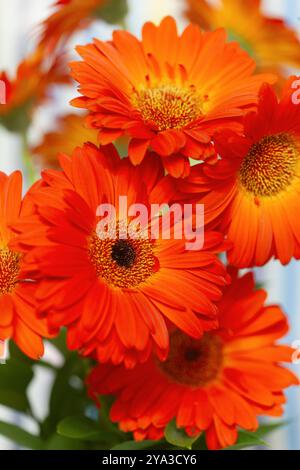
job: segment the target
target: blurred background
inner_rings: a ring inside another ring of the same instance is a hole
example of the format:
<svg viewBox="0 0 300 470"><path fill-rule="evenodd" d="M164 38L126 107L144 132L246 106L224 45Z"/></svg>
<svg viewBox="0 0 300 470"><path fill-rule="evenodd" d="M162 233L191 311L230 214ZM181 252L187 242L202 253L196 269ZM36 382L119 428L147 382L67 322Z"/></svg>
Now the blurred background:
<svg viewBox="0 0 300 470"><path fill-rule="evenodd" d="M37 35L37 24L49 14L53 0L0 0L0 70L4 69L13 75L17 65L34 46ZM282 267L277 262L272 262L257 272L258 280L269 291L269 301L281 304L290 318L291 333L288 338L290 345L297 342L300 349L300 263L293 262L287 267ZM142 25L146 20L158 21L167 14L171 14L177 18L180 28L187 22L181 15L184 0L129 0L130 13L126 21L127 27L138 36ZM300 450L300 390L295 387L287 392L288 402L284 419L289 425L272 434L267 440L271 442L272 448L280 450ZM43 132L48 132L54 128L57 116L68 110L68 101L77 94L75 88L61 87L54 94L54 98L51 103L36 113L30 137L33 143L38 143ZM17 135L9 132L0 127L0 170L7 172L22 168L21 149L21 142ZM52 379L51 371L47 371L37 365L35 379L30 387L29 398L36 415L42 419L47 413L47 392ZM293 0L264 0L263 5L263 10L275 17L283 17L300 35L300 2ZM110 38L113 27L97 20L89 29L77 34L71 41L75 43L87 43L94 35L106 40ZM35 431L32 421L8 410L0 405L0 419L16 423L32 432ZM48 344L46 350L47 359L56 363L62 362L62 357ZM14 449L14 444L0 436L0 449ZM300 375L300 363L293 366L296 373Z"/></svg>

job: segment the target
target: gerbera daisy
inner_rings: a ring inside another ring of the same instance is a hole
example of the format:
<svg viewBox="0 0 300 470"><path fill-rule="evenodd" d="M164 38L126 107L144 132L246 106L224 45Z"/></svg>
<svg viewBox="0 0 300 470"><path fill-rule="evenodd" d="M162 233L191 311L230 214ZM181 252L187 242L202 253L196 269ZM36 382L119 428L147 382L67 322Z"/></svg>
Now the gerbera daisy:
<svg viewBox="0 0 300 470"><path fill-rule="evenodd" d="M212 30L219 27L224 27L228 33L230 37L238 41L241 45L255 60L260 71L266 72L271 70L282 75L284 71L284 66L289 66L300 67L300 43L295 31L288 27L282 19L269 17L265 16L262 11L262 4L261 0L221 0L217 5L213 5L206 0L187 0L188 7L187 14L188 18L202 27L207 30Z"/></svg>
<svg viewBox="0 0 300 470"><path fill-rule="evenodd" d="M10 79L5 72L0 72L0 80L5 84L6 104L0 104L0 123L9 130L14 131L24 131L29 124L33 110L44 101L51 85L63 83L67 83L69 79L66 72L64 62L61 56L49 61L45 59L43 48L38 48L34 53L29 56L23 61L19 65L14 79Z"/></svg>
<svg viewBox="0 0 300 470"><path fill-rule="evenodd" d="M140 364L133 370L126 370L123 366L99 365L92 371L87 380L91 396L97 400L98 395L113 394L116 398L111 409L110 417L113 422L118 422L121 429L125 432L133 432L135 440L152 439L161 439L168 423L176 417L177 428L184 428L189 435L196 435L201 432L206 432L206 441L209 449L217 449L232 445L237 441L238 427L251 431L258 429L258 415L279 416L283 413L282 405L285 401L283 389L293 384L298 384L298 380L293 373L279 364L281 361L290 362L294 350L287 346L277 345L276 341L284 335L288 330L286 317L278 306L263 306L267 295L264 290L255 290L253 275L249 273L240 278L234 278L232 284L227 288L219 306L220 329L208 332L200 339L193 339L176 329L170 331L170 351L166 362L151 358L144 364Z"/></svg>
<svg viewBox="0 0 300 470"><path fill-rule="evenodd" d="M157 239L141 234L124 236L132 221L127 212L122 214L120 198L126 196L128 208L136 204L149 208L150 203L168 203L173 191L170 179L163 176L163 169L157 156L149 153L139 167L133 167L128 158L121 160L113 145L99 149L90 143L81 148L77 148L71 157L62 156L60 160L63 171L50 170L43 172L43 182L30 192L37 209L37 215L20 224L17 228L20 233L17 246L27 246L32 248L28 272L41 281L37 296L41 303L40 310L47 314L50 327L68 326L68 344L71 349L77 349L86 354L96 353L100 362L111 361L115 364L125 361L126 366L131 367L138 361L145 361L153 348L160 358L166 357L168 347L168 336L167 325L169 321L193 337L199 337L206 330L217 326L215 301L219 299L227 275L216 254L225 248L222 237L219 233L209 232L205 234L205 243L202 250L187 251L185 239L173 239L171 230L170 240L161 236ZM102 203L114 205L117 215L110 214L108 224L110 231L104 238L99 231L100 218L98 208ZM152 229L157 219L146 219L144 225L147 231ZM166 221L167 214L160 216Z"/></svg>
<svg viewBox="0 0 300 470"><path fill-rule="evenodd" d="M20 172L16 172L8 176L0 171L0 313L0 342L9 339L13 339L23 352L33 359L39 359L43 354L43 348L42 337L49 337L47 326L45 321L37 318L37 311L36 302L34 298L36 286L34 282L30 281L24 271L24 257L23 253L17 251L10 246L16 235L10 230L10 225L17 222L19 218L28 213L29 206L26 199L22 202L22 177Z"/></svg>
<svg viewBox="0 0 300 470"><path fill-rule="evenodd" d="M211 33L202 33L196 25L189 25L179 37L174 19L167 16L158 27L149 22L144 25L141 42L127 31L114 31L112 42L105 42L95 39L93 44L76 48L84 61L71 64L73 77L80 83L80 91L83 96L72 101L74 106L90 110L88 121L90 126L99 129L100 143L106 144L125 134L130 135L129 156L133 164L139 164L144 158L146 150L150 147L161 156L165 169L175 177L186 176L189 171L188 157L200 159L211 156L212 152L210 142L212 133L221 128L232 128L237 130L241 127L238 122L246 109L256 104L258 90L263 81L270 82L274 81L274 75L253 75L256 63L235 43L226 44L226 32L221 29Z"/></svg>
<svg viewBox="0 0 300 470"><path fill-rule="evenodd" d="M85 117L80 115L70 114L59 118L56 131L45 134L42 143L31 149L32 154L36 157L37 161L44 167L49 168L59 168L58 154L63 153L70 155L77 146L82 146L85 142L90 142L96 145L98 141L97 134L95 130L87 128L85 124Z"/></svg>
<svg viewBox="0 0 300 470"><path fill-rule="evenodd" d="M52 50L61 42L65 42L78 30L86 28L94 19L101 18L114 23L120 21L127 14L127 7L126 0L57 0L54 4L54 11L42 24L40 42L41 45Z"/></svg>
<svg viewBox="0 0 300 470"><path fill-rule="evenodd" d="M293 257L300 259L300 226L298 220L300 205L300 106L293 103L292 95L295 91L290 86L295 78L291 78L279 102L274 92L267 84L262 89L257 113L249 113L244 122L244 136L238 136L228 132L219 134L215 140L217 150L222 159L212 168L202 164L194 167L190 176L183 184L179 183L181 191L189 193L204 204L206 208L207 222L214 221L216 227L226 233L233 244L228 253L229 262L238 267L261 266L274 256L283 264L287 264Z"/></svg>

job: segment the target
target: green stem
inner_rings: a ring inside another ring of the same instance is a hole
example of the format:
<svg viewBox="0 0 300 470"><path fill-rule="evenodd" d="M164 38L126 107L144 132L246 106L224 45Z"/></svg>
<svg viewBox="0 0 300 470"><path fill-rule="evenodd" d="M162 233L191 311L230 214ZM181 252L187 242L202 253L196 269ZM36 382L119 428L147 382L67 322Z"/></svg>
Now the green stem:
<svg viewBox="0 0 300 470"><path fill-rule="evenodd" d="M25 166L26 174L26 178L29 186L33 184L37 179L37 173L33 164L32 157L30 153L29 148L27 133L25 130L21 135L22 147L22 153L23 161Z"/></svg>

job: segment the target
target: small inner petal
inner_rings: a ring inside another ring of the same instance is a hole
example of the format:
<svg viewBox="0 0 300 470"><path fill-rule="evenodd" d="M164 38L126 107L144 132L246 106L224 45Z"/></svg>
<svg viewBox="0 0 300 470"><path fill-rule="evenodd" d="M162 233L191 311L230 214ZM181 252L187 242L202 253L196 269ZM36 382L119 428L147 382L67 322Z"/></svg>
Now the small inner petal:
<svg viewBox="0 0 300 470"><path fill-rule="evenodd" d="M134 93L132 99L132 104L140 113L144 122L151 123L160 131L171 129L182 129L203 116L201 107L202 102L194 87L184 88L173 85L162 85L164 86L153 88L146 88Z"/></svg>

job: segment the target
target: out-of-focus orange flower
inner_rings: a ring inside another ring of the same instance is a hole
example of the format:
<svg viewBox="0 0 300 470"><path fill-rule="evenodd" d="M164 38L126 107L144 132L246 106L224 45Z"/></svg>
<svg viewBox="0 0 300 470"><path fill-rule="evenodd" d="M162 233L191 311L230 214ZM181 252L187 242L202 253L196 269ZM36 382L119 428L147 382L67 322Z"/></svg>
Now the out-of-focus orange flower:
<svg viewBox="0 0 300 470"><path fill-rule="evenodd" d="M11 225L19 222L23 216L27 215L30 204L27 204L26 196L22 203L22 177L20 172L16 172L8 176L0 171L0 340L13 339L23 352L33 359L39 359L43 354L43 348L42 337L50 337L45 320L39 319L37 315L37 307L35 299L36 284L29 280L24 271L24 255L10 246L16 236L11 229Z"/></svg>
<svg viewBox="0 0 300 470"><path fill-rule="evenodd" d="M172 181L165 176L159 157L149 153L140 166L134 167L127 158L121 160L113 146L99 148L87 143L83 148L77 148L71 157L60 156L63 171L50 170L43 172L43 182L31 193L38 214L26 220L23 227L19 223L18 247L31 247L31 261L28 265L28 274L41 280L37 295L40 302L40 309L47 315L50 327L68 326L68 346L86 354L95 353L100 361L117 364L123 362L129 367L146 360L153 350L161 359L167 355L169 340L166 323L170 322L192 336L199 337L207 330L217 326L217 310L215 303L221 297L221 289L227 280L227 274L216 254L226 248L221 234L207 231L203 248L190 251L185 248L186 238L174 239L173 233L176 228L170 227L170 237L162 237L161 232L155 240L148 232L158 222L151 217L150 203L167 203L173 193ZM123 208L120 198L126 196L128 209L135 203L149 209L142 226L146 234L131 235L133 217ZM116 215L110 214L107 223L112 232L102 237L98 226L101 219L98 209L101 204L112 204L116 211ZM124 231L129 232L124 239Z"/></svg>
<svg viewBox="0 0 300 470"><path fill-rule="evenodd" d="M112 42L105 42L95 39L93 44L77 48L84 61L72 63L73 77L80 83L80 91L83 96L74 100L73 105L89 110L90 114L88 122L91 127L99 129L100 143L106 144L125 134L130 135L129 157L135 165L142 161L149 146L161 156L165 169L175 177L186 176L189 171L188 157L200 159L211 156L211 136L217 130L223 128L240 129L239 121L245 110L256 105L258 89L263 81L270 82L274 81L274 75L252 75L256 64L236 43L226 44L226 32L221 29L211 33L202 33L196 25L189 25L180 37L177 32L176 24L173 18L167 16L158 27L149 22L144 25L141 41L126 31L114 31Z"/></svg>
<svg viewBox="0 0 300 470"><path fill-rule="evenodd" d="M31 115L35 107L41 104L47 97L49 86L62 83L68 83L69 79L62 56L48 60L45 56L45 51L41 48L39 48L29 56L19 65L14 79L10 79L5 72L0 73L0 78L5 84L6 104L0 105L0 123L12 131L24 130L30 122Z"/></svg>
<svg viewBox="0 0 300 470"><path fill-rule="evenodd" d="M238 136L230 132L221 133L215 140L217 151L221 158L215 166L199 165L193 167L191 175L186 181L178 183L181 190L197 198L196 193L206 207L207 222L215 221L217 228L224 232L233 243L228 253L229 262L237 267L262 266L273 256L286 265L293 257L300 259L300 227L299 223L300 197L300 107L293 98L294 91L290 84L296 79L292 77L288 82L280 102L271 87L265 85L260 92L260 100L257 112L246 115L244 122L244 136Z"/></svg>
<svg viewBox="0 0 300 470"><path fill-rule="evenodd" d="M109 6L113 11L112 16L116 16L115 20L118 21L126 12L126 2L123 0L57 0L54 5L55 11L43 22L40 40L40 44L51 51L60 43L66 41L77 30L85 28L97 17L107 19L106 10Z"/></svg>
<svg viewBox="0 0 300 470"><path fill-rule="evenodd" d="M97 400L98 395L112 394L116 397L111 410L110 416L113 422L118 422L121 429L126 432L133 432L135 440L152 439L162 439L165 427L175 417L177 427L184 428L189 435L196 435L202 431L206 431L206 441L209 449L217 449L230 446L236 442L238 434L237 427L252 431L258 428L257 415L282 416L284 400L283 388L300 383L294 374L282 366L279 362L291 362L293 348L275 344L288 330L286 317L278 306L264 306L266 295L265 290L255 290L253 275L249 273L241 278L234 278L232 284L226 290L220 305L220 330L208 332L200 339L193 339L176 330L170 331L170 351L166 362L152 359L130 371L121 366L99 365L91 373L87 381L91 396Z"/></svg>
<svg viewBox="0 0 300 470"><path fill-rule="evenodd" d="M90 142L96 145L98 140L96 131L92 129L87 128L84 121L86 117L74 114L70 114L62 117L58 120L57 129L59 130L46 134L44 137L42 143L32 149L31 151L41 165L46 168L59 168L58 154L62 153L71 155L76 147L81 146L86 142Z"/></svg>
<svg viewBox="0 0 300 470"><path fill-rule="evenodd" d="M255 60L260 71L273 71L279 74L283 73L283 69L286 65L300 68L300 43L295 32L285 24L284 20L265 16L262 12L262 4L261 0L220 0L220 4L216 6L211 5L207 0L187 0L188 7L187 11L187 15L190 20L198 24L206 30L212 30L219 27L224 27L230 38L237 40L248 52Z"/></svg>

